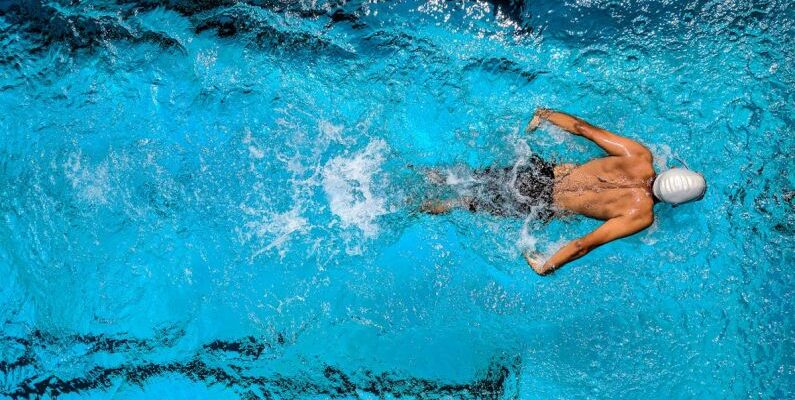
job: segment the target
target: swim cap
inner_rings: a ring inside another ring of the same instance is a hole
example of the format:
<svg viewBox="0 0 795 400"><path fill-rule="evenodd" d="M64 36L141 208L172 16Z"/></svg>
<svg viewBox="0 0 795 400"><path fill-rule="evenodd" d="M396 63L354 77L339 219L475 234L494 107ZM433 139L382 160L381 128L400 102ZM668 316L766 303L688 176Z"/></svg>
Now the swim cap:
<svg viewBox="0 0 795 400"><path fill-rule="evenodd" d="M658 175L653 184L653 192L656 197L662 201L676 205L698 199L703 196L706 190L706 182L702 175L687 169L677 168L672 168Z"/></svg>

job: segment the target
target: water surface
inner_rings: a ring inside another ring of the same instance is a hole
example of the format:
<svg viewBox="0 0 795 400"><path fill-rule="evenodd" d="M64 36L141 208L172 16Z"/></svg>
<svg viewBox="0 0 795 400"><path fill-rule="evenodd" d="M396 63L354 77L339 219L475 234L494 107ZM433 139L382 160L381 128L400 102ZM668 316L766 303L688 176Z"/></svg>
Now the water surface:
<svg viewBox="0 0 795 400"><path fill-rule="evenodd" d="M169 1L2 1L0 5L0 274L0 394L13 397L122 398L626 398L788 398L795 395L793 292L793 132L795 109L795 7L788 1L473 1L254 1ZM596 227L599 222L576 218L549 223L456 212L439 218L415 213L412 206L426 188L416 169L512 165L535 153L558 161L581 162L601 154L596 146L552 129L526 136L521 130L538 105L564 110L649 145L660 168L677 165L676 156L705 175L710 186L704 201L679 207L657 206L656 222L647 232L607 245L545 279L532 273L519 255L525 247L551 254L558 246Z"/></svg>

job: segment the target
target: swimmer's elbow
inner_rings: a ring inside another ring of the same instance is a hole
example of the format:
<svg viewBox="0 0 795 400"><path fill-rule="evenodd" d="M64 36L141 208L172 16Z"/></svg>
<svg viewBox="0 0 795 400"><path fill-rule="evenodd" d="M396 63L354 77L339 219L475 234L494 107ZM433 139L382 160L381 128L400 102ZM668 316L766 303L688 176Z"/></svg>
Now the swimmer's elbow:
<svg viewBox="0 0 795 400"><path fill-rule="evenodd" d="M574 128L572 133L582 136L585 135L588 125L581 121L576 121L573 126L573 128Z"/></svg>
<svg viewBox="0 0 795 400"><path fill-rule="evenodd" d="M652 225L654 221L654 217L653 213L647 213L636 218L636 222L638 226L638 231L645 229Z"/></svg>
<svg viewBox="0 0 795 400"><path fill-rule="evenodd" d="M645 211L638 209L636 209L629 212L624 218L626 229L625 235L631 234L647 228L653 224L654 220L654 214L650 211Z"/></svg>
<svg viewBox="0 0 795 400"><path fill-rule="evenodd" d="M588 253L592 250L594 246L582 239L578 239L573 242L574 258L580 258Z"/></svg>

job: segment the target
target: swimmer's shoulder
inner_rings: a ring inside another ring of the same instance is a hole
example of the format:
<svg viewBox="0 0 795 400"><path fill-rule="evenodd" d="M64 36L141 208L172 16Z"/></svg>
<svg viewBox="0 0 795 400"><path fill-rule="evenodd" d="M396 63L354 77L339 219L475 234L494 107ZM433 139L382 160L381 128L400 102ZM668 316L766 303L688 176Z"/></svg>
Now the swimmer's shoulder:
<svg viewBox="0 0 795 400"><path fill-rule="evenodd" d="M653 210L653 204L649 205L645 204L638 204L637 206L624 211L620 217L624 221L623 224L632 232L639 232L648 228L654 223L655 216Z"/></svg>
<svg viewBox="0 0 795 400"><path fill-rule="evenodd" d="M649 225L653 222L654 216L654 202L653 197L649 195L645 189L637 188L633 189L634 193L633 206L627 210L625 214L643 220L647 221Z"/></svg>
<svg viewBox="0 0 795 400"><path fill-rule="evenodd" d="M631 175L641 178L653 178L656 174L653 167L653 159L642 155L630 155L632 156L620 157L615 157L613 161L622 169L626 171L631 171Z"/></svg>

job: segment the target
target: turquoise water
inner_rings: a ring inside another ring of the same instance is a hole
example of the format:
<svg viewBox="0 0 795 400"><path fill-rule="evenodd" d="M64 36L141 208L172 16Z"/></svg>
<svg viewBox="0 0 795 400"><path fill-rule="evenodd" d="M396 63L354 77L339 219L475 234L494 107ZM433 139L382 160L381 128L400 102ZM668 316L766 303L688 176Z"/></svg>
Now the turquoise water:
<svg viewBox="0 0 795 400"><path fill-rule="evenodd" d="M795 7L789 1L525 1L334 2L314 1L169 1L0 1L0 352L0 395L15 398L419 398L568 399L791 398L795 396L795 349L792 155L795 138ZM538 105L564 110L648 144L662 170L678 157L705 174L710 186L704 201L677 207L658 205L656 222L647 232L605 246L547 278L534 275L519 255L527 247L549 254L566 241L593 229L598 222L575 218L548 223L458 212L433 218L412 211L427 187L415 169L437 167L447 170L516 164L534 152L555 160L580 162L601 154L595 146L550 128L526 137L522 128Z"/></svg>

